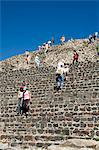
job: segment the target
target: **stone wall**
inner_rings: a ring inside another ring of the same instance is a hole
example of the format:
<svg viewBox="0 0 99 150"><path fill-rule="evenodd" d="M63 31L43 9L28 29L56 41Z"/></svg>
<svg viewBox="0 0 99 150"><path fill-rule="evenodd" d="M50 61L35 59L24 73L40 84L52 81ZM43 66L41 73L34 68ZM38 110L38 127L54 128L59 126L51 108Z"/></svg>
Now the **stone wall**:
<svg viewBox="0 0 99 150"><path fill-rule="evenodd" d="M63 89L57 93L54 89L55 83L55 69L51 67L47 68L47 67L41 68L43 69L38 70L32 67L28 69L22 69L13 71L12 68L6 72L0 72L0 139L5 139L10 140L16 138L22 141L23 143L33 145L38 144L36 145L41 145L45 143L47 144L56 143L56 144L65 139L74 137L79 138L99 138L99 59L95 62L88 61L80 62L78 66L74 66L70 65L70 71L68 75L68 80L65 81ZM28 86L31 93L30 111L27 119L23 116L17 116L16 111L17 101L18 103L17 94L17 90L19 89L19 85L23 80L27 80L29 84Z"/></svg>

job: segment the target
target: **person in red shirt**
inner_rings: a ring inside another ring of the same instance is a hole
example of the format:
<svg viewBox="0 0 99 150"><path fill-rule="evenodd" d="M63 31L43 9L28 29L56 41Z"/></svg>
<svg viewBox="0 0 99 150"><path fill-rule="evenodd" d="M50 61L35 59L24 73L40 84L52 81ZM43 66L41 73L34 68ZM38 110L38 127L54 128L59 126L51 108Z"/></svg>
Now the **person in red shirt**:
<svg viewBox="0 0 99 150"><path fill-rule="evenodd" d="M74 49L73 61L73 65L75 62L75 60L77 64L78 62L78 54Z"/></svg>

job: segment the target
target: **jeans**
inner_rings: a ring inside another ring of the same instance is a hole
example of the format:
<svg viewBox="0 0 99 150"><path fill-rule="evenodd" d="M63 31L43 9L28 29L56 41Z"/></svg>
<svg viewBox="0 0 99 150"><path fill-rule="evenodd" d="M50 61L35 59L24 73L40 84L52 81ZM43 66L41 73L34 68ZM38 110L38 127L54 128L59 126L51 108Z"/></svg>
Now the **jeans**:
<svg viewBox="0 0 99 150"><path fill-rule="evenodd" d="M19 98L18 105L16 111L17 113L21 114L21 108L22 98Z"/></svg>
<svg viewBox="0 0 99 150"><path fill-rule="evenodd" d="M73 59L73 64L74 64L76 60L76 63L78 63L78 59Z"/></svg>
<svg viewBox="0 0 99 150"><path fill-rule="evenodd" d="M58 88L62 88L63 87L64 79L64 75L59 75L56 81L57 82L57 86Z"/></svg>
<svg viewBox="0 0 99 150"><path fill-rule="evenodd" d="M64 81L64 75L61 75L62 78L61 83L61 89L63 87Z"/></svg>

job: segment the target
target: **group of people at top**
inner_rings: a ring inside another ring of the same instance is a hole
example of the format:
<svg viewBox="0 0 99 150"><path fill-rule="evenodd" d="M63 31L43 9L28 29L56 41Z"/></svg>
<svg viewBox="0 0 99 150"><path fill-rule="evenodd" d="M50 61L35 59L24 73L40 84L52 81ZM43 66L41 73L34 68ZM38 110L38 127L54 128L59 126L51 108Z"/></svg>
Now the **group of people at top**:
<svg viewBox="0 0 99 150"><path fill-rule="evenodd" d="M52 37L52 39L44 43L40 46L39 45L37 50L41 51L39 50L44 49L45 49L45 56L47 52L49 47L53 45L54 43L54 37ZM60 38L60 42L62 46L63 45L65 41L65 36L63 34Z"/></svg>
<svg viewBox="0 0 99 150"><path fill-rule="evenodd" d="M38 49L36 50L40 51L42 49L46 50L44 52L45 56L47 56L48 48L49 50L50 46L52 46L54 43L54 38L52 36L52 40L50 40L45 43L44 42L42 46L38 46ZM28 50L26 51L25 52L25 60L28 65L31 59L31 56ZM39 62L38 57L37 55L35 59L36 60L38 61L36 61L38 66L39 63L37 62Z"/></svg>
<svg viewBox="0 0 99 150"><path fill-rule="evenodd" d="M51 45L52 46L54 43L54 37L51 38L53 39L46 41L48 42L43 43L40 47L39 45L37 50L40 51L41 49L45 49L45 55L46 55L48 51L48 47L49 49Z"/></svg>
<svg viewBox="0 0 99 150"><path fill-rule="evenodd" d="M44 52L45 56L47 56L48 50L50 47L51 46L54 44L54 37L51 38L53 39L46 41L48 42L43 43L40 47L39 45L37 50L41 51L39 50L43 49L46 50ZM88 42L88 44L90 44L94 41L96 40L96 39L99 35L99 33L97 32L96 32L91 35L89 35ZM28 49L25 53L25 59L27 64L29 64L29 63L31 59L31 54L30 56ZM60 38L60 42L62 46L65 42L65 37L63 34ZM34 59L37 60L37 59L38 58ZM72 40L72 39L71 38L71 40ZM99 46L98 45L98 47L99 47ZM98 49L98 48L97 47L97 49ZM99 54L99 53L98 52L98 54Z"/></svg>

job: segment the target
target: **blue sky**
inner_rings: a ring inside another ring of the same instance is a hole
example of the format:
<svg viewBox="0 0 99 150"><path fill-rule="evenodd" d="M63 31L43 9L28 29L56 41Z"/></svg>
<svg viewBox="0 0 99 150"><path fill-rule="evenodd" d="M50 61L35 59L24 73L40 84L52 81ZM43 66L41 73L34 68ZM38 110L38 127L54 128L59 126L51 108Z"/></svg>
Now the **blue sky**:
<svg viewBox="0 0 99 150"><path fill-rule="evenodd" d="M26 1L20 0L22 1L16 0L18 1L1 0L0 4L1 8L0 17L1 38L0 43L0 60L2 60L18 54L24 53L24 51L28 49L28 50L32 51L36 49L38 45L40 45L48 40L50 40L54 35L56 45L59 41L60 36L64 34L67 40L71 37L76 38L83 38L88 37L88 35L96 31L99 31L99 2L95 0L93 1L73 1L43 1L39 0L35 1Z"/></svg>

